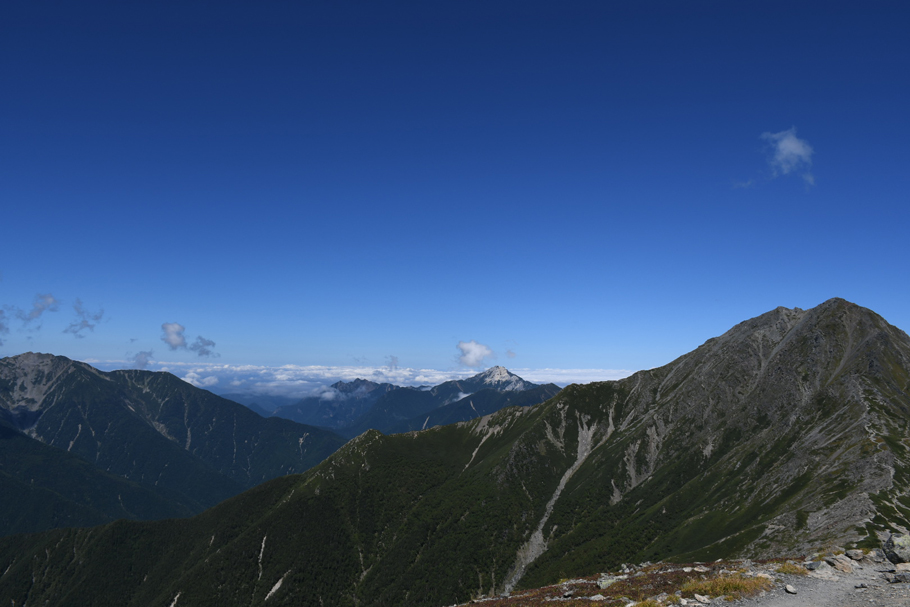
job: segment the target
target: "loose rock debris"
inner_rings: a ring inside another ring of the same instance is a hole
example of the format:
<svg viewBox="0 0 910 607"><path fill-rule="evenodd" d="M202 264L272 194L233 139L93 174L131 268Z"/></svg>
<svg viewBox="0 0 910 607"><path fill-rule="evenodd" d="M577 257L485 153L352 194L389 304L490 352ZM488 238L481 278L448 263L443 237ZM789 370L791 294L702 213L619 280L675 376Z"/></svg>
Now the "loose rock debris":
<svg viewBox="0 0 910 607"><path fill-rule="evenodd" d="M506 596L477 597L470 603L493 607L581 606L594 604L606 607L657 607L675 605L711 605L737 607L910 607L910 570L890 563L881 549L868 552L857 550L844 551L835 549L835 553L815 555L809 558L774 559L765 561L727 560L710 563L645 563L636 566L624 565L618 573L607 572L536 589L516 591ZM705 592L704 588L715 588L715 593Z"/></svg>

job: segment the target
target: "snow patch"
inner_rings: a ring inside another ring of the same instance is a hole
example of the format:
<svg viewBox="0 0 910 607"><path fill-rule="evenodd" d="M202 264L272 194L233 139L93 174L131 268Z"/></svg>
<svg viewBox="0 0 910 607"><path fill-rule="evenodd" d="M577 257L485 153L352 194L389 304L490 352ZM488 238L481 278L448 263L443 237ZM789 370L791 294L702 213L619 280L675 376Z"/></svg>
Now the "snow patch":
<svg viewBox="0 0 910 607"><path fill-rule="evenodd" d="M174 598L172 602L169 607L175 607L179 598L179 597L181 594L181 592L178 592Z"/></svg>

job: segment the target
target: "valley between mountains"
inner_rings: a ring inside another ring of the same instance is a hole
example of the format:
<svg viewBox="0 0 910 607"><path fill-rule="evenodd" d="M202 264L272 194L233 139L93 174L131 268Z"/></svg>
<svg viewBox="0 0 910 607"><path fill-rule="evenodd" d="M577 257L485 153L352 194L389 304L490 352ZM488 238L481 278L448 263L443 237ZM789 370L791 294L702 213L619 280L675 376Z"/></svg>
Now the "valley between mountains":
<svg viewBox="0 0 910 607"><path fill-rule="evenodd" d="M0 361L3 485L32 502L60 499L59 512L71 506L91 507L110 519L178 517L221 502L190 518L147 521L120 520L95 527L71 527L70 519L52 520L41 533L0 538L0 600L9 605L446 605L616 570L624 563L667 560L684 562L810 554L828 546L876 548L885 534L910 528L910 432L910 337L871 311L837 298L809 310L779 308L740 324L667 365L615 381L570 386L552 395L541 389L503 390L459 404L474 387L461 386L431 402L419 391L404 405L376 409L395 389L379 388L374 400L348 413L322 411L319 426L261 417L236 403L193 389L172 376L135 371L103 373L81 364L33 354ZM325 427L334 414L355 437L346 443ZM56 473L33 483L52 464L68 479L85 478L61 490ZM119 511L104 499L112 491L128 497ZM21 515L4 496L4 520ZM160 502L159 511L139 511Z"/></svg>

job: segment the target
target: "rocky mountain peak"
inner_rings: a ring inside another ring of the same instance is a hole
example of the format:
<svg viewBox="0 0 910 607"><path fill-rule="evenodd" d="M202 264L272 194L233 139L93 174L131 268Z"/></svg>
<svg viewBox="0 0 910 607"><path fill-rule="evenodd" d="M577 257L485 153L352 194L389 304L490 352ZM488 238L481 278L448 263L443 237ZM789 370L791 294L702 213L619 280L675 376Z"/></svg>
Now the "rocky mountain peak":
<svg viewBox="0 0 910 607"><path fill-rule="evenodd" d="M520 377L510 372L504 367L496 365L481 373L468 379L467 382L476 383L487 386L499 391L523 391L536 387L536 384L531 383L524 380Z"/></svg>
<svg viewBox="0 0 910 607"><path fill-rule="evenodd" d="M0 359L0 380L4 385L0 387L0 407L10 411L17 410L36 411L40 409L46 395L60 380L76 370L78 364L66 358L42 353L27 352L19 355Z"/></svg>

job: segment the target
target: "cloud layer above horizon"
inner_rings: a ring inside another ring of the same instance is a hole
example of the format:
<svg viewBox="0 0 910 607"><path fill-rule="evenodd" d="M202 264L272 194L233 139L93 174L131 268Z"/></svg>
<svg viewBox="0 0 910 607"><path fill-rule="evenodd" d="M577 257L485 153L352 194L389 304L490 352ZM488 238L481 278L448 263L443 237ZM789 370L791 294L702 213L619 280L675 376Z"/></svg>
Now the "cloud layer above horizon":
<svg viewBox="0 0 910 607"><path fill-rule="evenodd" d="M383 367L363 366L305 366L293 365L269 366L157 361L151 362L144 358L143 363L148 370L170 372L191 384L219 393L264 394L275 396L303 397L322 393L326 386L339 381L350 381L359 378L402 386L432 386L451 380L463 379L478 374L479 369L461 369L451 370L417 369L387 366ZM596 369L516 369L509 369L524 379L536 383L554 383L561 386L570 384L620 379L633 374L632 370ZM137 365L135 360L102 361L85 360L85 362L103 370L113 370Z"/></svg>

